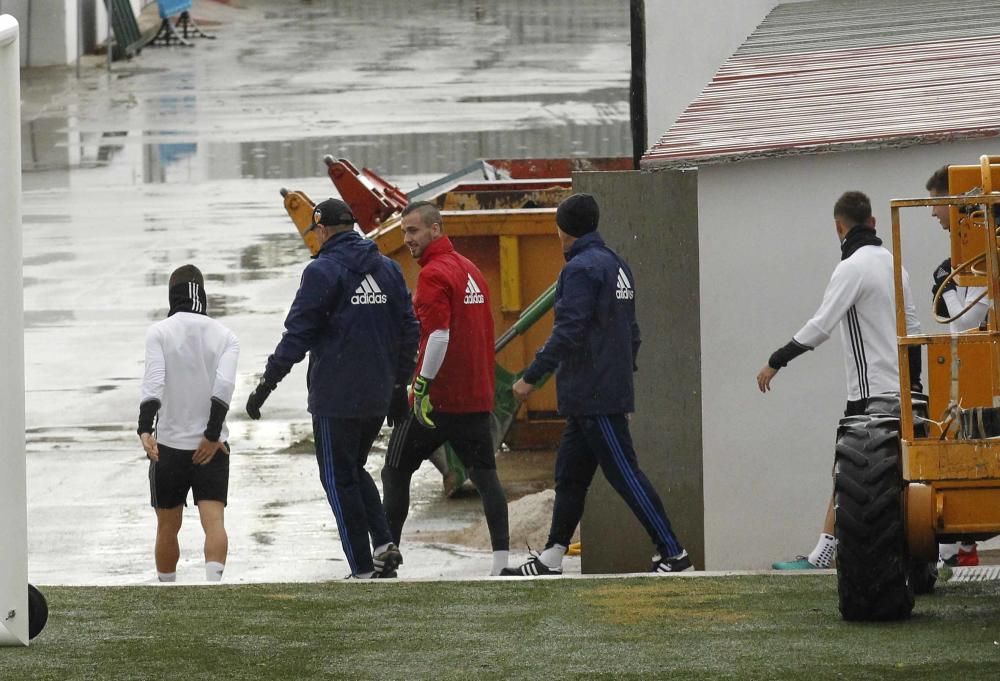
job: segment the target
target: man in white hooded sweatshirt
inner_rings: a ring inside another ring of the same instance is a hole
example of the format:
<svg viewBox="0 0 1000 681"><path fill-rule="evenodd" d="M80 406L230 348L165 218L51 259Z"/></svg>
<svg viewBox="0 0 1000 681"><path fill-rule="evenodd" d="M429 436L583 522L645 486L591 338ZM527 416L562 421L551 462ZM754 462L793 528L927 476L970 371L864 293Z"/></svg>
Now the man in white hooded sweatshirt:
<svg viewBox="0 0 1000 681"><path fill-rule="evenodd" d="M224 525L224 511L227 500L229 472L228 431L224 422L234 391L239 350L239 341L227 327L207 316L207 301L202 273L194 265L184 265L173 272L169 280L169 312L167 318L152 325L146 335L145 367L137 430L148 458L151 501L157 516L155 558L158 580L165 582L176 582L176 567L179 557L178 537L188 493L191 489L205 533L204 547L206 576L207 581L221 581L228 550L228 539Z"/></svg>

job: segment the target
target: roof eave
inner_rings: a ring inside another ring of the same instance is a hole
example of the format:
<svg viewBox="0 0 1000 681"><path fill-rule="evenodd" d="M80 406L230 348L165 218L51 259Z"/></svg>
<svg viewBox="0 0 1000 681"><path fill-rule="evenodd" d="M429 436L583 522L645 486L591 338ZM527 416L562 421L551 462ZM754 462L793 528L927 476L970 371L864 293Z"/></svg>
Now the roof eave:
<svg viewBox="0 0 1000 681"><path fill-rule="evenodd" d="M723 154L671 156L646 155L640 159L640 169L650 171L673 170L713 165L725 165L757 160L767 160L810 155L906 148L918 146L996 137L1000 136L1000 127L952 131L905 136L894 136L853 141L818 144L779 146L773 148Z"/></svg>

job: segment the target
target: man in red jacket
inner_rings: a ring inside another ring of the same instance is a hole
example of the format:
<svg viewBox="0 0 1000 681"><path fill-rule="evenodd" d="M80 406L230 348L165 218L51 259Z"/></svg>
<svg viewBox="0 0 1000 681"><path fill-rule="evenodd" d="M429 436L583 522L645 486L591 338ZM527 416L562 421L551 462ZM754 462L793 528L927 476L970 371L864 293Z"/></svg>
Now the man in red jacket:
<svg viewBox="0 0 1000 681"><path fill-rule="evenodd" d="M493 550L492 575L498 575L507 564L509 545L507 502L497 475L491 428L495 378L494 327L486 281L477 266L457 252L443 231L441 216L436 206L428 201L409 204L401 214L404 243L421 266L413 303L420 326L420 342L412 394L412 405L405 418L396 418L397 411L390 414L394 426L382 474L384 508L394 540L398 546L408 510L411 474L444 443L451 444L481 496Z"/></svg>

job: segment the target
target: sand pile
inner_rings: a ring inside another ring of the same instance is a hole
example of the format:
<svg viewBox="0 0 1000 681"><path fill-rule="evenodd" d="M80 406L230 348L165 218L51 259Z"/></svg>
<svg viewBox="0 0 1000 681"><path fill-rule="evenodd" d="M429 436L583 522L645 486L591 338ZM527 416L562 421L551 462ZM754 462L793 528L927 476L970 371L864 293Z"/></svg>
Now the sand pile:
<svg viewBox="0 0 1000 681"><path fill-rule="evenodd" d="M527 495L509 503L510 548L515 552L524 550L526 544L537 550L541 550L545 545L548 537L555 494L554 490L549 489L536 493ZM488 528L484 517L467 529L449 534L448 541L453 543L487 550L491 548ZM579 542L579 529L571 541Z"/></svg>

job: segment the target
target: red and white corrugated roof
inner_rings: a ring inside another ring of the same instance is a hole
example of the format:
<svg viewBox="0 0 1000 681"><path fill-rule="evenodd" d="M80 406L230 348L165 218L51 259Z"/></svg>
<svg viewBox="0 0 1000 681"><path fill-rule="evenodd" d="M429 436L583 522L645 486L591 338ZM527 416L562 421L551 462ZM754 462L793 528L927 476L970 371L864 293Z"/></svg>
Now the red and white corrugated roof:
<svg viewBox="0 0 1000 681"><path fill-rule="evenodd" d="M659 168L731 162L754 158L921 144L1000 135L1000 3L995 0L940 0L933 2L819 0L778 6L719 71L676 122L642 158L642 168Z"/></svg>

